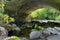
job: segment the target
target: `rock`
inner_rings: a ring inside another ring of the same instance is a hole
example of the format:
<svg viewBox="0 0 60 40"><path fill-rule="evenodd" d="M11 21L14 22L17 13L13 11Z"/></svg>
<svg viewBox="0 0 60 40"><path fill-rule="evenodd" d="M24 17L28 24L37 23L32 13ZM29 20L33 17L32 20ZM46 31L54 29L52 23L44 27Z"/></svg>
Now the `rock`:
<svg viewBox="0 0 60 40"><path fill-rule="evenodd" d="M22 37L21 36L21 40L30 40L28 38Z"/></svg>
<svg viewBox="0 0 60 40"><path fill-rule="evenodd" d="M54 28L49 27L42 32L46 33L50 35L53 34L57 34L57 30Z"/></svg>
<svg viewBox="0 0 60 40"><path fill-rule="evenodd" d="M60 40L60 36L56 35L51 36L47 37L47 40Z"/></svg>
<svg viewBox="0 0 60 40"><path fill-rule="evenodd" d="M46 35L51 35L50 32L50 30L49 32L46 28L45 31L44 29L42 33Z"/></svg>
<svg viewBox="0 0 60 40"><path fill-rule="evenodd" d="M53 28L49 27L43 30L39 31L36 30L30 33L30 39L33 40L47 40L45 39L50 40L60 40L60 28L59 27L55 27Z"/></svg>
<svg viewBox="0 0 60 40"><path fill-rule="evenodd" d="M40 23L50 23L48 22L52 23L50 22L56 23L60 23L60 21L54 20L33 20Z"/></svg>
<svg viewBox="0 0 60 40"><path fill-rule="evenodd" d="M59 33L55 28L48 27L48 28L42 31L42 33L43 33L41 37L43 38L47 38L48 36L55 35L60 35L60 31Z"/></svg>
<svg viewBox="0 0 60 40"><path fill-rule="evenodd" d="M0 26L0 40L1 40L7 37L8 36L8 32L5 28Z"/></svg>
<svg viewBox="0 0 60 40"><path fill-rule="evenodd" d="M60 27L54 27L56 30L60 32Z"/></svg>
<svg viewBox="0 0 60 40"><path fill-rule="evenodd" d="M45 32L43 33L46 33L47 35L47 33L51 35L52 32L53 35L57 34L55 35L60 35L60 27L56 27L52 28L50 27L44 30Z"/></svg>
<svg viewBox="0 0 60 40"><path fill-rule="evenodd" d="M30 39L35 39L41 37L39 36L43 34L39 31L34 31L30 33Z"/></svg>
<svg viewBox="0 0 60 40"><path fill-rule="evenodd" d="M54 27L56 31L57 29L57 35L59 35L60 37L60 27L55 27Z"/></svg>

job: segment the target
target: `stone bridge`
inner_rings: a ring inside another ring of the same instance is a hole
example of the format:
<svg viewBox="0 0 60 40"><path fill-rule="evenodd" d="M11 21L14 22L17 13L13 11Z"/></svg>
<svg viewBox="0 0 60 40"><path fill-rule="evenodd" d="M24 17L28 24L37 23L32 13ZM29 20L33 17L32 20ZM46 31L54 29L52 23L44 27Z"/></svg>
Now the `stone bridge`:
<svg viewBox="0 0 60 40"><path fill-rule="evenodd" d="M20 0L15 1L17 0L13 1L12 0L8 2L7 3L5 9L7 13L9 13L10 16L14 15L13 17L15 17L17 21L18 19L19 21L19 17L21 21L21 19L24 20L24 18L28 16L31 12L37 9L46 7L47 8L54 8L60 11L60 0L22 0L18 1ZM13 15L11 15L11 14L12 14Z"/></svg>

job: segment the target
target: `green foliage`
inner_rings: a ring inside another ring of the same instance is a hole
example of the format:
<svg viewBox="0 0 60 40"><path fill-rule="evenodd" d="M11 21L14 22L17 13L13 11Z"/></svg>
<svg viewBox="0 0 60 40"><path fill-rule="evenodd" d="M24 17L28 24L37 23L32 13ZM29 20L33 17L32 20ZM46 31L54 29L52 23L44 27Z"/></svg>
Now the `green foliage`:
<svg viewBox="0 0 60 40"><path fill-rule="evenodd" d="M4 9L0 8L0 13L3 13L4 11Z"/></svg>
<svg viewBox="0 0 60 40"><path fill-rule="evenodd" d="M10 17L9 16L8 14L4 14L0 13L0 23L6 22L5 23L7 24L11 22L14 22L14 18Z"/></svg>
<svg viewBox="0 0 60 40"><path fill-rule="evenodd" d="M39 30L43 30L44 28L45 27L39 26L37 25L39 24L35 24L35 29Z"/></svg>
<svg viewBox="0 0 60 40"><path fill-rule="evenodd" d="M14 22L14 18L10 17L9 16L8 14L4 14L3 17L3 19L7 24L11 22Z"/></svg>
<svg viewBox="0 0 60 40"><path fill-rule="evenodd" d="M56 20L60 21L60 14L57 18L56 16Z"/></svg>
<svg viewBox="0 0 60 40"><path fill-rule="evenodd" d="M1 0L0 7L0 23L5 22L8 24L8 23L13 22L14 22L14 18L11 17L10 18L8 14L4 14L4 7L5 5L4 0Z"/></svg>
<svg viewBox="0 0 60 40"><path fill-rule="evenodd" d="M6 40L20 40L20 38L15 36L11 36L11 37L6 38Z"/></svg>
<svg viewBox="0 0 60 40"><path fill-rule="evenodd" d="M47 12L46 8L41 8L43 9L38 9L34 11L30 14L31 18L43 19L47 17L46 10Z"/></svg>
<svg viewBox="0 0 60 40"><path fill-rule="evenodd" d="M42 9L38 9L34 11L29 15L33 20L33 18L37 19L35 18L40 19L44 19L55 20L56 17L60 15L60 12L57 10L53 8L54 9L50 8L40 8Z"/></svg>
<svg viewBox="0 0 60 40"><path fill-rule="evenodd" d="M52 20L56 20L54 19L59 15L60 15L58 10L54 9L48 8L47 15L48 19Z"/></svg>
<svg viewBox="0 0 60 40"><path fill-rule="evenodd" d="M4 5L4 0L1 0L0 5L0 13L3 13L4 12L4 8L5 4Z"/></svg>

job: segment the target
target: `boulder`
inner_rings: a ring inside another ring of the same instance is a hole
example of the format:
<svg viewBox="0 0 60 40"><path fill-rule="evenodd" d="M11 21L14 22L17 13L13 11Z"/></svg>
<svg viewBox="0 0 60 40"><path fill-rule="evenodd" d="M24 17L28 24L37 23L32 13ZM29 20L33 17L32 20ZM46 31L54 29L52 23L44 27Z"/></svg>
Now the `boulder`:
<svg viewBox="0 0 60 40"><path fill-rule="evenodd" d="M8 36L8 32L5 28L0 26L0 40L1 40L7 37Z"/></svg>
<svg viewBox="0 0 60 40"><path fill-rule="evenodd" d="M53 35L57 34L58 31L54 28L49 27L42 32L47 33L51 35L51 34L55 34Z"/></svg>
<svg viewBox="0 0 60 40"><path fill-rule="evenodd" d="M56 35L51 36L47 37L47 40L60 40L60 36Z"/></svg>
<svg viewBox="0 0 60 40"><path fill-rule="evenodd" d="M34 31L30 33L30 39L35 39L39 38L42 34L42 32L38 31Z"/></svg>

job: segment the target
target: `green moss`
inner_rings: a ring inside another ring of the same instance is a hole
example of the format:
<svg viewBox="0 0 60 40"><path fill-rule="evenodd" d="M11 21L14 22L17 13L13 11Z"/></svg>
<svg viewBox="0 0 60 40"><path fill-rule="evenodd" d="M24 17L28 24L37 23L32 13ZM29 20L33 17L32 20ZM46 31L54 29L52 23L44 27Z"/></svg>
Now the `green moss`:
<svg viewBox="0 0 60 40"><path fill-rule="evenodd" d="M12 36L5 39L9 40L20 40L20 38L15 36Z"/></svg>

